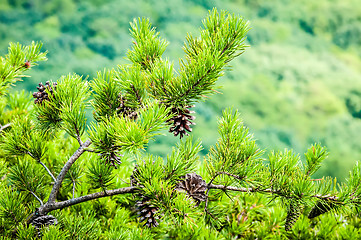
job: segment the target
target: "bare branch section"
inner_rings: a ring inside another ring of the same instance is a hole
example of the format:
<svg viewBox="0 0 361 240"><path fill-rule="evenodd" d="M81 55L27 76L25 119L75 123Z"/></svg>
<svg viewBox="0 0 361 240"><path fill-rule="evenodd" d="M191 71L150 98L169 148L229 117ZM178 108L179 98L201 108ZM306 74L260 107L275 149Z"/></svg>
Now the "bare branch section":
<svg viewBox="0 0 361 240"><path fill-rule="evenodd" d="M33 156L33 154L31 154L28 150L27 154L34 159L43 166L48 173L52 178L54 181L55 183L56 179L49 169L47 167L42 161L41 163L41 160Z"/></svg>
<svg viewBox="0 0 361 240"><path fill-rule="evenodd" d="M0 132L11 126L11 123L7 123L9 124L7 124L1 126L0 124Z"/></svg>
<svg viewBox="0 0 361 240"><path fill-rule="evenodd" d="M56 178L54 176L44 163L43 163L39 160L38 162L45 168L48 173L52 178L54 181L55 182L56 182Z"/></svg>
<svg viewBox="0 0 361 240"><path fill-rule="evenodd" d="M69 159L62 169L57 178L50 194L48 202L55 202L56 197L59 191L61 185L64 179L66 174L74 163L84 152L86 147L90 146L91 142L92 141L88 140L82 144L77 150Z"/></svg>
<svg viewBox="0 0 361 240"><path fill-rule="evenodd" d="M272 189L268 188L264 189L260 188L239 188L231 186L219 185L209 184L208 187L208 189L215 189L232 191L245 192L256 192L263 193L280 194L279 191ZM312 197L320 199L338 201L339 199L339 198L335 196L327 195L323 195L317 194L310 197Z"/></svg>
<svg viewBox="0 0 361 240"><path fill-rule="evenodd" d="M64 201L60 202L51 202L49 201L38 209L40 214L45 214L51 211L64 208L70 206L84 202L95 199L105 197L121 194L131 193L135 193L136 187L125 187L123 188L122 188L111 190L104 191L95 193Z"/></svg>
<svg viewBox="0 0 361 240"><path fill-rule="evenodd" d="M44 205L42 201L34 192L30 191L31 194L39 201L42 206Z"/></svg>

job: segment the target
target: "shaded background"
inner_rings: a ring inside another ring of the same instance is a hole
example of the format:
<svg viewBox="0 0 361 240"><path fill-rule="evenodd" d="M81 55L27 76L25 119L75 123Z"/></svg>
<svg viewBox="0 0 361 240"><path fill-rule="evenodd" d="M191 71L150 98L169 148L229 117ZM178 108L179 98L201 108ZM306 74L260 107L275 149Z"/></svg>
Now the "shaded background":
<svg viewBox="0 0 361 240"><path fill-rule="evenodd" d="M37 84L51 79L55 81L62 75L74 72L92 79L98 70L127 62L125 55L132 41L129 35L129 22L136 17L148 17L163 37L170 42L164 56L178 64L178 58L184 55L182 48L187 32L197 36L201 21L206 15L208 10L217 7L243 16L250 21L251 28L247 41L251 46L243 55L231 62L232 71L226 73L218 83L222 93L210 97L207 102L199 104L194 108L197 119L192 136L203 139L204 155L217 139L217 119L225 107L232 106L240 111L245 123L258 141L259 146L270 151L274 149L293 148L303 159L303 153L311 143L319 142L329 149L330 155L316 177L330 175L342 180L355 162L361 158L361 5L358 0L320 0L316 1L302 0L295 1L287 0L218 0L213 1L201 0L134 0L130 1L110 0L0 0L0 55L6 54L9 41L29 44L32 40L44 42L43 49L49 51L48 56L49 60L29 72L32 77L17 85L13 90L25 89L35 92ZM178 139L168 134L150 145L151 152L164 156Z"/></svg>

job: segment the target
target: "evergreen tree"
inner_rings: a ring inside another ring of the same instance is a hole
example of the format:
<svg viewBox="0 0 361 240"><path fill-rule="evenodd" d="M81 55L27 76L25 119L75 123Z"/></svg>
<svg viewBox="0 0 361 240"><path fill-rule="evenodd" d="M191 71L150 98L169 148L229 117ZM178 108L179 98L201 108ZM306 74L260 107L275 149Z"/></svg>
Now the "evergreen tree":
<svg viewBox="0 0 361 240"><path fill-rule="evenodd" d="M250 25L241 17L213 9L203 22L199 37L187 36L184 48L185 57L179 60L180 68L176 71L172 63L161 57L167 45L147 19L140 18L131 23L130 35L134 38L133 47L127 53L130 64L102 70L90 81L75 74L66 75L55 81L40 83L32 97L24 92L8 94L9 87L24 76L24 72L46 59L46 53L41 52L41 43L32 43L29 47L10 43L8 55L0 59L0 137L0 192L0 233L6 239L29 239L33 238L54 239L187 239L288 238L301 239L333 237L347 239L360 237L358 214L361 195L361 167L357 162L347 182L336 187L336 180L329 178L315 179L311 178L328 154L326 148L316 144L312 145L305 154L304 160L290 149L265 156L236 111L230 108L225 110L219 122L219 139L204 160L200 161L198 153L202 150L201 141L194 141L189 135L195 122L192 107L215 92L216 82L229 67L229 63L246 50L245 38ZM147 153L147 143L166 130L181 139L165 159ZM93 110L94 121L87 125L86 110L91 106ZM338 220L332 217L329 213L337 214Z"/></svg>

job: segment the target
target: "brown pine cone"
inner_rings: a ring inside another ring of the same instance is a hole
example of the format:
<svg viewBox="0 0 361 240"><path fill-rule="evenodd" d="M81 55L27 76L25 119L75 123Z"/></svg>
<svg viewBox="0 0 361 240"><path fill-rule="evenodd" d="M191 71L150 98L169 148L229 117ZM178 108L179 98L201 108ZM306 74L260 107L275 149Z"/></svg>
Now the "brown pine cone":
<svg viewBox="0 0 361 240"><path fill-rule="evenodd" d="M194 123L190 121L195 119L196 118L190 114L196 113L193 111L191 111L188 109L195 106L191 106L187 105L189 106L185 106L185 108L172 108L172 110L171 110L174 115L175 116L171 118L166 121L173 127L170 127L169 132L173 132L174 136L178 136L179 135L181 139L184 135L190 135L185 131L191 132L192 130L191 125L197 125Z"/></svg>
<svg viewBox="0 0 361 240"><path fill-rule="evenodd" d="M37 87L38 91L33 93L33 97L36 98L34 101L35 104L40 104L45 100L49 100L48 91L47 93L46 89L48 90L50 94L53 94L53 89L55 89L57 85L56 81L55 83L54 81L53 86L50 86L50 82L48 80L44 86L42 83L39 83L39 86Z"/></svg>
<svg viewBox="0 0 361 240"><path fill-rule="evenodd" d="M138 117L138 116L137 112L133 109L129 107L125 106L125 99L124 97L120 95L119 98L119 105L116 110L118 115L123 115L121 116L127 117L132 120L136 120Z"/></svg>
<svg viewBox="0 0 361 240"><path fill-rule="evenodd" d="M195 173L189 173L185 175L184 180L181 180L177 185L175 189L175 190L180 191L185 191L187 195L191 197L195 200L197 201L196 207L197 206L199 205L201 201L205 201L206 199L207 184L206 183L202 178L201 176Z"/></svg>
<svg viewBox="0 0 361 240"><path fill-rule="evenodd" d="M146 226L150 228L155 227L157 227L159 224L157 220L159 220L159 218L156 214L157 210L158 212L158 207L156 207L150 203L149 199L145 198L147 197L142 197L140 201L137 201L135 205L136 205L137 213L139 218L139 222L141 223L144 222L144 226Z"/></svg>
<svg viewBox="0 0 361 240"><path fill-rule="evenodd" d="M108 164L112 166L116 169L117 169L117 165L119 165L123 162L121 162L121 158L123 155L116 152L118 151L114 150L113 152L107 153L100 153L99 155L101 159L105 160L105 164Z"/></svg>

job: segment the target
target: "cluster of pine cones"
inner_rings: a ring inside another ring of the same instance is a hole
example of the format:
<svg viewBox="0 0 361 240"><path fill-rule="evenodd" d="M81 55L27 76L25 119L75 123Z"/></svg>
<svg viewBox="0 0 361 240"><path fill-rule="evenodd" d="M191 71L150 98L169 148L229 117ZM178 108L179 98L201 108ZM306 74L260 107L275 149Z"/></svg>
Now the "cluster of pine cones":
<svg viewBox="0 0 361 240"><path fill-rule="evenodd" d="M169 132L173 132L174 136L178 136L179 135L181 139L184 135L190 135L186 132L191 132L192 130L191 125L195 125L195 123L191 121L195 119L196 118L190 114L196 113L194 111L190 111L189 108L195 107L190 105L189 105L182 108L172 108L171 111L173 115L173 117L167 120L167 124L168 123L173 126L169 128Z"/></svg>
<svg viewBox="0 0 361 240"><path fill-rule="evenodd" d="M185 175L181 181L176 185L175 190L180 191L184 191L188 196L193 198L196 202L197 207L201 201L206 201L206 195L207 185L205 181L203 180L201 176L194 173L190 173ZM146 226L150 228L159 226L159 215L157 215L158 207L153 205L148 197L140 195L137 196L140 198L135 205L137 214L139 218L139 222L144 222L144 226ZM138 170L135 168L130 178L132 186L136 186L141 187L135 177L135 174Z"/></svg>
<svg viewBox="0 0 361 240"><path fill-rule="evenodd" d="M55 81L52 86L51 86L49 81L48 80L44 86L43 83L39 83L39 86L37 87L38 91L33 93L33 97L36 98L34 101L35 104L40 104L45 100L49 100L49 96L46 90L47 89L50 94L53 94L54 89L56 89L57 84Z"/></svg>

